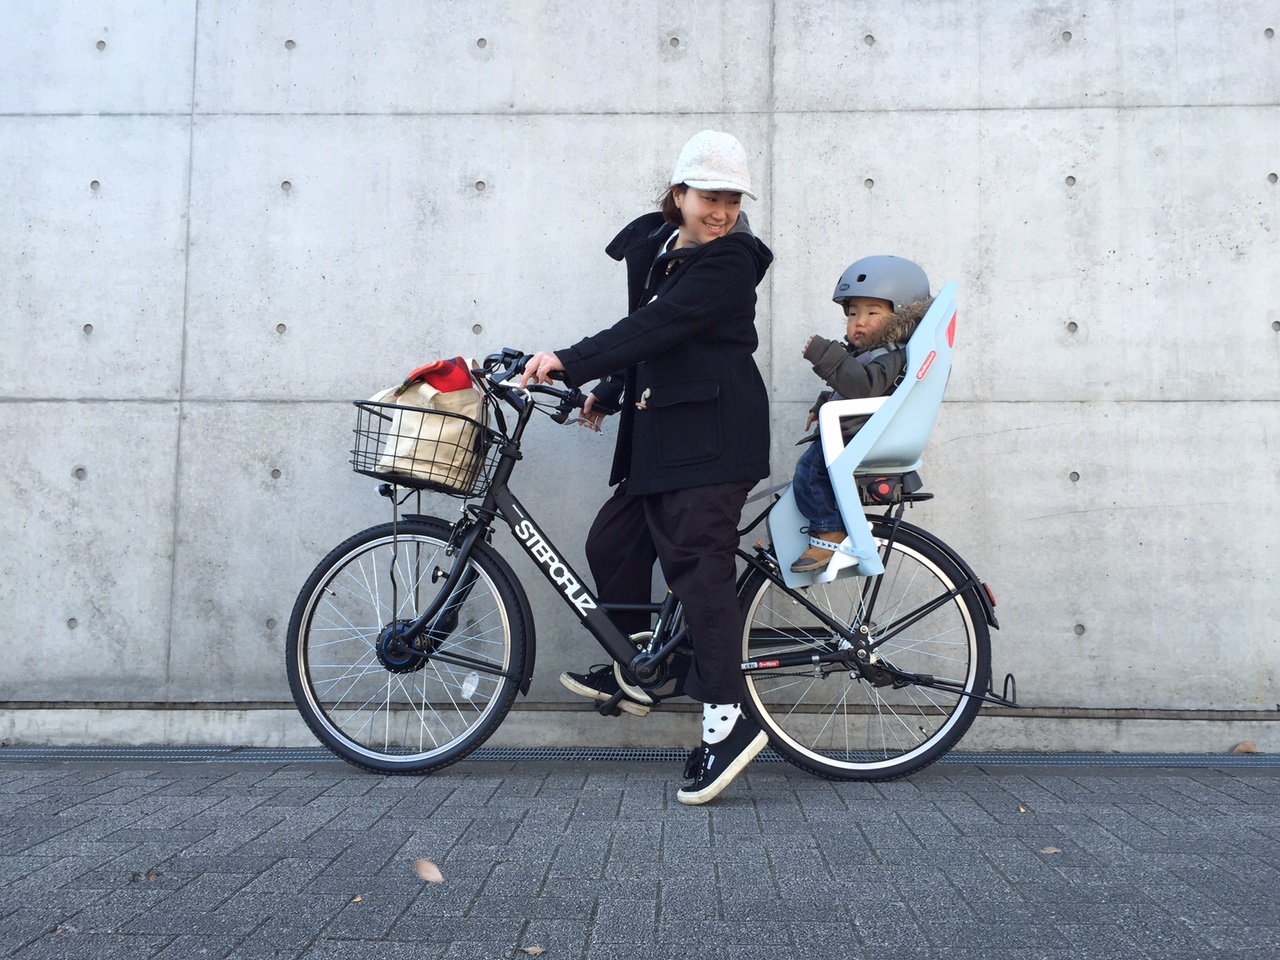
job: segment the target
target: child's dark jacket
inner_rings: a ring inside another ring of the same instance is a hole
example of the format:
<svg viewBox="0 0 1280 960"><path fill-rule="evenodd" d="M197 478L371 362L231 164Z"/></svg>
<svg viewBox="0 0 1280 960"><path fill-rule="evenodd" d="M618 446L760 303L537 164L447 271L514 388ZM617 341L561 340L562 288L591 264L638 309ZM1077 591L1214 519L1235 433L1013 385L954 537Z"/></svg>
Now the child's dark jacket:
<svg viewBox="0 0 1280 960"><path fill-rule="evenodd" d="M853 399L888 395L900 383L906 368L905 344L932 303L932 298L914 302L896 311L885 325L882 338L860 350L842 341L828 340L819 336L813 337L804 354L814 370L832 389L821 393L811 411L815 413L827 400L835 398ZM842 436L848 441L866 421L866 417L842 418Z"/></svg>

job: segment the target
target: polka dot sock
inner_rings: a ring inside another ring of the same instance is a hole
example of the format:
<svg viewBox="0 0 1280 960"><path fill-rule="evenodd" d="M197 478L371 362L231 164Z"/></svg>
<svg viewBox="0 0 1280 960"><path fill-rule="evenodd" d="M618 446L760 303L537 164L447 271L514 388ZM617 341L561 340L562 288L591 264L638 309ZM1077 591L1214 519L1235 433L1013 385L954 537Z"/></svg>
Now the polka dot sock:
<svg viewBox="0 0 1280 960"><path fill-rule="evenodd" d="M707 744L715 744L720 742L728 736L738 718L742 713L740 703L726 704L716 704L706 703L703 709L703 742Z"/></svg>

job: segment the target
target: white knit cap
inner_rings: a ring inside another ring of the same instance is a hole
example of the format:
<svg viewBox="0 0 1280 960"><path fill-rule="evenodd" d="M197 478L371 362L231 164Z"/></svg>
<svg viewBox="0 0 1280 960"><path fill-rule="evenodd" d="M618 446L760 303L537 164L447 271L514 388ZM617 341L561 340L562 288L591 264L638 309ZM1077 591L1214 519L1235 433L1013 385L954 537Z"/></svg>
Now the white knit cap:
<svg viewBox="0 0 1280 960"><path fill-rule="evenodd" d="M706 130L693 136L684 146L679 156L670 182L672 186L683 184L695 189L707 191L729 191L741 193L755 200L757 196L751 190L746 151L737 139L728 133Z"/></svg>

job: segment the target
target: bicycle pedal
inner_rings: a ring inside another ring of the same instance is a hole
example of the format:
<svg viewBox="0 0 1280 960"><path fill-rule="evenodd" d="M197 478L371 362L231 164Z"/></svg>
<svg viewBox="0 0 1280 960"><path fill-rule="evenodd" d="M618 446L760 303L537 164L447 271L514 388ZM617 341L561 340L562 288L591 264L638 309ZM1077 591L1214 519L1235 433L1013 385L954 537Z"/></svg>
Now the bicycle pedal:
<svg viewBox="0 0 1280 960"><path fill-rule="evenodd" d="M623 713L622 709L616 708L610 710L602 705L597 707L597 712L604 717L621 717Z"/></svg>
<svg viewBox="0 0 1280 960"><path fill-rule="evenodd" d="M621 716L622 711L619 706L623 696L622 692L618 691L611 696L608 700L598 702L595 707L598 713L606 717L616 717Z"/></svg>

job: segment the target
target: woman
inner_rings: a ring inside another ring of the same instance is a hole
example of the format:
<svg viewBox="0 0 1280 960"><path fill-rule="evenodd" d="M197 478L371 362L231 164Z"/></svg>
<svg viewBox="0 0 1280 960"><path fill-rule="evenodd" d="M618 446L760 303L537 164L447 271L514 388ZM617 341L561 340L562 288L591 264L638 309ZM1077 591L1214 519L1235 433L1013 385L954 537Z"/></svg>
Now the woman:
<svg viewBox="0 0 1280 960"><path fill-rule="evenodd" d="M606 413L621 411L610 483L618 488L601 510L588 535L586 551L600 600L618 603L648 603L655 557L669 586L682 603L694 650L682 692L704 703L702 742L684 771L693 782L678 792L680 802L699 805L717 796L767 743L765 733L741 711L744 688L740 669L742 618L735 592L737 528L748 491L769 472L768 398L756 364L755 290L772 260L772 253L751 232L741 206L743 195L753 198L743 146L728 133L702 131L685 144L658 213L645 214L625 227L605 250L628 267L629 316L568 348L532 355L521 382L546 382L558 370L575 386L603 376L584 405L584 416L597 426ZM585 674L565 673L560 682L576 693L603 702L619 691L611 665ZM650 629L647 614L616 614L613 621L627 634ZM648 714L648 705L625 695L618 706L638 716Z"/></svg>

